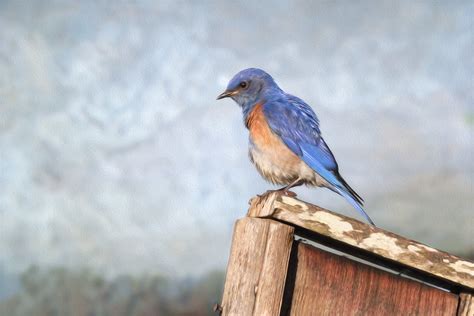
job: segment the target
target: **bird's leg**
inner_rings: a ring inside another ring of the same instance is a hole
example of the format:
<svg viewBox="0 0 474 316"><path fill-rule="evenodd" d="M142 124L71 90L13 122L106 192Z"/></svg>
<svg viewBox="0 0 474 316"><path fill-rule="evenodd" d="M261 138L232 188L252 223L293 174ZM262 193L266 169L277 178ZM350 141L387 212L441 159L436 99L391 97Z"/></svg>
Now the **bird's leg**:
<svg viewBox="0 0 474 316"><path fill-rule="evenodd" d="M298 178L296 180L284 187L276 191L281 191L286 194L288 194L288 190L294 187L302 185L305 182L302 179Z"/></svg>
<svg viewBox="0 0 474 316"><path fill-rule="evenodd" d="M294 197L297 195L293 192L289 191L291 188L302 185L304 182L302 179L298 178L297 179L286 186L276 190L269 190L263 195L270 194L276 192L280 192L288 196Z"/></svg>

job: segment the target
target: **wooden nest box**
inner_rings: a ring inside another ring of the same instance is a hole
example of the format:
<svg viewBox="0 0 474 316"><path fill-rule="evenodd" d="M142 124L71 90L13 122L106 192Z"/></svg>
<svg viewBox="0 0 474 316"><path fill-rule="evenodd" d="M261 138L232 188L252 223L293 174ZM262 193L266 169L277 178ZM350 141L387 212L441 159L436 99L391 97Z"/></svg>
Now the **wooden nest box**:
<svg viewBox="0 0 474 316"><path fill-rule="evenodd" d="M237 221L235 225L222 302L218 309L225 315L299 315L474 315L474 263L347 217L278 193L271 193L251 200L251 205L246 217Z"/></svg>

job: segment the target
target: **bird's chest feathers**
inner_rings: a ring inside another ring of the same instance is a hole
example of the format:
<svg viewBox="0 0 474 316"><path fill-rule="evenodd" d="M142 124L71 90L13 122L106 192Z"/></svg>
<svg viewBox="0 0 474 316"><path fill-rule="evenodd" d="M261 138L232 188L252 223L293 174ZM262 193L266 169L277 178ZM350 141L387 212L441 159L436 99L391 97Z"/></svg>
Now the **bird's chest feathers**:
<svg viewBox="0 0 474 316"><path fill-rule="evenodd" d="M273 182L283 184L295 178L300 168L301 161L282 141L270 128L263 112L263 105L257 104L247 117L245 122L246 126L249 130L249 155L251 160L256 166L258 170L264 177Z"/></svg>

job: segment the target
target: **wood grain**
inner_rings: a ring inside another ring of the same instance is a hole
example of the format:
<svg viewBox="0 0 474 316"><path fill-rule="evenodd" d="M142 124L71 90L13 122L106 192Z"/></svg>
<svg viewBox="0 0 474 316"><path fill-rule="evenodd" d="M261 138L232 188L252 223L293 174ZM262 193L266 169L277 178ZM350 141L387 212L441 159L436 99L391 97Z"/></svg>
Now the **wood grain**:
<svg viewBox="0 0 474 316"><path fill-rule="evenodd" d="M420 272L439 280L446 282L453 291L457 291L463 287L469 291L474 291L474 263L420 243L342 215L324 209L277 192L257 197L251 200L248 216L270 218L284 222L296 227L300 227L334 241L347 246L356 250L351 254L356 256L367 253L386 260L387 265L395 262L418 273Z"/></svg>
<svg viewBox="0 0 474 316"><path fill-rule="evenodd" d="M288 314L301 316L308 315L456 315L458 303L458 296L423 284L415 281L409 280L351 260L321 250L304 244L299 244L297 252L296 261L289 264L296 264L296 274L293 287L293 293Z"/></svg>
<svg viewBox="0 0 474 316"><path fill-rule="evenodd" d="M474 316L474 296L470 294L466 293L461 293L460 295L458 312L457 315L460 316Z"/></svg>
<svg viewBox="0 0 474 316"><path fill-rule="evenodd" d="M222 315L279 315L282 302L286 277L293 238L293 228L275 221L266 219L246 218L237 221L235 226L230 256L227 271L222 303Z"/></svg>

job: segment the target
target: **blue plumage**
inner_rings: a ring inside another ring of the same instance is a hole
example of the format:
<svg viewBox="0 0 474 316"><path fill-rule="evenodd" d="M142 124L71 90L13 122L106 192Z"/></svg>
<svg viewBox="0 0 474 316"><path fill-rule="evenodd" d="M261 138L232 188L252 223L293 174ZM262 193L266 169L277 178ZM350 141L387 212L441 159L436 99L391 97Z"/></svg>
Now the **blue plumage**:
<svg viewBox="0 0 474 316"><path fill-rule="evenodd" d="M288 184L282 190L286 191L291 187L305 183L307 184L327 187L342 196L374 226L373 222L363 209L363 200L347 183L339 174L338 165L332 153L321 135L318 118L310 106L300 99L281 90L270 75L259 69L251 68L239 72L230 82L225 92L217 98L232 97L242 108L245 122L251 133L251 156L261 174L273 182ZM252 115L257 117L257 127L248 126L249 119ZM267 124L269 131L264 128L261 124ZM295 154L298 158L294 159L290 156ZM255 140L259 140L260 148ZM291 151L291 155L284 151ZM278 142L285 144L280 146ZM259 116L261 111L263 117Z"/></svg>
<svg viewBox="0 0 474 316"><path fill-rule="evenodd" d="M284 93L279 97L281 98L264 103L264 112L270 127L274 133L281 137L284 143L308 165L331 185L331 189L342 196L372 224L375 225L362 207L362 200L348 185L339 174L337 162L321 135L318 118L310 106L300 99L288 94Z"/></svg>

